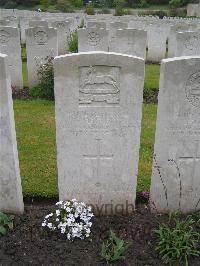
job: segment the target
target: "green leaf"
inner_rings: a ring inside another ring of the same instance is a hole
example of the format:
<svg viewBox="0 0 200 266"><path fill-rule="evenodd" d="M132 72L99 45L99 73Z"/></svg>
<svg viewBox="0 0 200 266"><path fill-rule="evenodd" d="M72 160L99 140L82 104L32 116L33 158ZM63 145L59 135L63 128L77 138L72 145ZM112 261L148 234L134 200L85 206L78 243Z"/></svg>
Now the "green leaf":
<svg viewBox="0 0 200 266"><path fill-rule="evenodd" d="M7 234L7 231L5 227L1 226L0 227L0 235L4 235L3 236Z"/></svg>

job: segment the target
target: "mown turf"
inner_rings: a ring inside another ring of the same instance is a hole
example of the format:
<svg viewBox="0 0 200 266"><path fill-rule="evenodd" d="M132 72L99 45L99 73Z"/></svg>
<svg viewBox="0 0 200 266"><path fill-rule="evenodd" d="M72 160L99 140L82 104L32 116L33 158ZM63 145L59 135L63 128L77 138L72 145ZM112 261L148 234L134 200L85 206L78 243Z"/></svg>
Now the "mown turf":
<svg viewBox="0 0 200 266"><path fill-rule="evenodd" d="M54 103L50 101L42 100L23 101L15 99L14 104L17 138L23 189L23 191L25 196L35 195L36 196L47 196L49 197L57 195L58 192L57 185L56 150L55 145L55 130L54 107ZM152 157L153 149L156 112L156 105L149 104L143 106L143 115L141 143L138 185L138 191L148 190L150 182Z"/></svg>
<svg viewBox="0 0 200 266"><path fill-rule="evenodd" d="M27 101L15 100L14 104L16 127L18 146L20 165L24 195L30 195L53 196L57 194L57 179L56 162L55 139L54 104L53 102L41 100Z"/></svg>
<svg viewBox="0 0 200 266"><path fill-rule="evenodd" d="M154 89L158 89L159 87L159 83L160 69L160 65L152 64L146 64L145 67L145 85L144 83L145 89L151 90ZM24 87L28 87L28 81L27 66L26 62L23 62L23 71Z"/></svg>
<svg viewBox="0 0 200 266"><path fill-rule="evenodd" d="M160 65L154 64L146 64L145 69L145 86L144 84L145 89L155 89L159 88L159 84L160 70Z"/></svg>

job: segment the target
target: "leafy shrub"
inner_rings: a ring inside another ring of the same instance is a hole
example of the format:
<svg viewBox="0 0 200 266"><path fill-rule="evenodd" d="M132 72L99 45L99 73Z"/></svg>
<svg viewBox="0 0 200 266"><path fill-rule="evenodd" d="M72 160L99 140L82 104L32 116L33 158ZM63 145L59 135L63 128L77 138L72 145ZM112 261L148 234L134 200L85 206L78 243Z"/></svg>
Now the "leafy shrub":
<svg viewBox="0 0 200 266"><path fill-rule="evenodd" d="M158 95L159 89L157 88L148 88L144 87L143 97L144 103L157 103L158 101Z"/></svg>
<svg viewBox="0 0 200 266"><path fill-rule="evenodd" d="M110 234L108 239L105 244L104 242L102 245L101 251L101 255L107 262L112 262L124 259L125 258L124 255L127 250L129 246L129 244L125 243L124 240L123 240L116 236L116 235L111 229Z"/></svg>
<svg viewBox="0 0 200 266"><path fill-rule="evenodd" d="M157 16L162 19L162 18L166 16L167 18L168 14L166 11L156 11L148 10L146 11L138 12L138 16L139 15L143 16L142 15Z"/></svg>
<svg viewBox="0 0 200 266"><path fill-rule="evenodd" d="M181 6L181 0L170 0L169 5L172 7L176 8Z"/></svg>
<svg viewBox="0 0 200 266"><path fill-rule="evenodd" d="M83 0L71 0L71 4L75 7L78 7L79 8L83 6Z"/></svg>
<svg viewBox="0 0 200 266"><path fill-rule="evenodd" d="M31 6L36 5L40 3L40 0L17 0L15 1L18 5Z"/></svg>
<svg viewBox="0 0 200 266"><path fill-rule="evenodd" d="M33 97L38 97L53 100L54 98L54 80L53 63L53 59L52 57L48 57L45 59L45 63L40 62L38 65L38 72L37 72L39 80L39 84L31 89L30 91L30 95Z"/></svg>
<svg viewBox="0 0 200 266"><path fill-rule="evenodd" d="M78 33L76 29L75 31L71 32L69 37L68 40L68 48L71 53L77 53L78 51Z"/></svg>
<svg viewBox="0 0 200 266"><path fill-rule="evenodd" d="M139 5L137 5L141 8L145 8L148 7L148 4L146 0L140 0L139 3Z"/></svg>
<svg viewBox="0 0 200 266"><path fill-rule="evenodd" d="M61 201L57 203L56 204L57 210L53 213L51 213L46 216L42 224L43 227L46 227L52 231L58 231L62 234L66 236L68 240L73 240L74 238L78 238L82 239L90 237L92 223L91 220L94 215L91 211L91 207L82 202L78 202L74 199L70 201Z"/></svg>
<svg viewBox="0 0 200 266"><path fill-rule="evenodd" d="M99 12L98 10L98 14L110 14L111 12L109 8L105 7L103 7Z"/></svg>
<svg viewBox="0 0 200 266"><path fill-rule="evenodd" d="M92 3L90 3L86 5L85 13L88 15L95 15L95 12L94 7Z"/></svg>
<svg viewBox="0 0 200 266"><path fill-rule="evenodd" d="M0 0L0 6L4 6L7 0Z"/></svg>
<svg viewBox="0 0 200 266"><path fill-rule="evenodd" d="M124 15L123 10L124 9L120 6L116 6L114 15L116 16L120 16Z"/></svg>
<svg viewBox="0 0 200 266"><path fill-rule="evenodd" d="M200 238L200 234L194 231L193 226L195 221L189 215L185 220L181 220L178 214L170 216L169 224L160 224L159 229L155 230L156 240L156 250L162 258L163 262L172 265L185 263L185 265L188 265L188 258L191 256L200 256L200 251L198 250L198 246Z"/></svg>
<svg viewBox="0 0 200 266"><path fill-rule="evenodd" d="M9 1L4 4L4 8L11 9L13 9L17 7L17 3L13 1Z"/></svg>
<svg viewBox="0 0 200 266"><path fill-rule="evenodd" d="M10 215L7 215L1 212L0 213L0 235L4 235L3 236L7 234L9 230L12 230L13 228L13 222L14 216Z"/></svg>
<svg viewBox="0 0 200 266"><path fill-rule="evenodd" d="M61 11L64 12L72 13L74 11L71 4L68 0L57 0L57 3L56 8Z"/></svg>

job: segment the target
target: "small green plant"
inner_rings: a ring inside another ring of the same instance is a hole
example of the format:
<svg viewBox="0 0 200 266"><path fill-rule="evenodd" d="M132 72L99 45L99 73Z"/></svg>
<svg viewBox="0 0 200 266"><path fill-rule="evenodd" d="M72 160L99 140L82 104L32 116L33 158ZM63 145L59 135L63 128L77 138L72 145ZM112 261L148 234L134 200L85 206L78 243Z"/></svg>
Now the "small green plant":
<svg viewBox="0 0 200 266"><path fill-rule="evenodd" d="M92 3L90 3L86 5L85 12L87 15L95 15L95 12L94 7Z"/></svg>
<svg viewBox="0 0 200 266"><path fill-rule="evenodd" d="M53 59L52 57L48 57L45 59L45 63L41 62L38 63L38 69L37 73L39 81L39 84L31 89L30 94L31 96L36 97L48 99L53 100L54 98L54 78L53 63Z"/></svg>
<svg viewBox="0 0 200 266"><path fill-rule="evenodd" d="M124 255L127 250L129 246L129 244L127 243L125 243L125 241L116 236L116 235L111 229L110 234L108 239L105 244L104 242L102 245L101 252L101 256L108 262L112 262L124 259L125 258Z"/></svg>
<svg viewBox="0 0 200 266"><path fill-rule="evenodd" d="M8 215L1 212L0 213L0 237L1 235L3 236L7 234L9 230L12 230L13 228L13 222L14 216L12 215Z"/></svg>
<svg viewBox="0 0 200 266"><path fill-rule="evenodd" d="M69 52L73 53L77 53L78 51L78 33L76 29L75 31L71 32L69 37L68 40L68 46Z"/></svg>
<svg viewBox="0 0 200 266"><path fill-rule="evenodd" d="M60 11L68 13L70 13L74 12L73 8L69 0L57 0L56 8Z"/></svg>
<svg viewBox="0 0 200 266"><path fill-rule="evenodd" d="M182 263L187 266L188 264L188 258L192 256L200 256L200 251L198 250L198 246L200 238L200 234L194 231L194 221L190 215L185 220L181 220L180 215L176 213L171 215L168 224L160 224L159 229L155 230L156 242L156 246L155 248L161 257L164 263L171 265Z"/></svg>
<svg viewBox="0 0 200 266"><path fill-rule="evenodd" d="M139 3L139 8L144 8L148 7L148 4L146 0L140 0Z"/></svg>
<svg viewBox="0 0 200 266"><path fill-rule="evenodd" d="M110 14L111 12L111 10L107 7L102 7L102 8L99 12L98 10L98 14Z"/></svg>

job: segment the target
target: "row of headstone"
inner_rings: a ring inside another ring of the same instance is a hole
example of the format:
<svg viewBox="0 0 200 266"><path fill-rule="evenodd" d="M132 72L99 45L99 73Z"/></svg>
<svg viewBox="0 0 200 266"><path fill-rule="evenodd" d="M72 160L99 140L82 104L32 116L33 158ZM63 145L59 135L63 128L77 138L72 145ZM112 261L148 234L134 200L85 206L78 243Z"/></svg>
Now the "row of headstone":
<svg viewBox="0 0 200 266"><path fill-rule="evenodd" d="M155 24L149 25L147 33L142 29L135 29L127 28L129 24L120 22L116 23L117 22L110 23L110 28L106 30L106 23L99 21L89 21L86 28L78 30L78 36L79 52L96 51L103 51L116 52L124 54L128 54L141 57L146 59L146 47L148 48L147 61L160 62L163 58L188 55L199 55L200 44L199 31L198 29L195 30L194 26L185 25L171 26L170 33L167 25L165 30L165 28ZM167 35L169 35L168 46L168 53L167 50ZM188 30L193 29L193 32Z"/></svg>
<svg viewBox="0 0 200 266"><path fill-rule="evenodd" d="M54 61L55 83L55 105L59 194L60 200L64 200L74 198L92 205L100 214L113 214L117 212L132 212L135 206L140 140L144 77L144 59L121 54L102 52L90 52L56 57ZM152 211L163 212L170 212L180 210L184 212L200 210L200 181L199 177L200 163L199 113L200 101L200 57L178 57L180 58L162 60L158 109L151 188L150 202ZM0 153L0 211L23 213L23 204L16 144L10 80L8 70L8 57L0 55L1 94Z"/></svg>
<svg viewBox="0 0 200 266"><path fill-rule="evenodd" d="M78 51L80 52L97 51L114 52L118 53L127 54L144 58L146 57L146 48L147 34L144 30L130 29L121 29L117 30L111 35L108 30L101 28L88 28L84 29L78 29Z"/></svg>
<svg viewBox="0 0 200 266"><path fill-rule="evenodd" d="M70 35L71 31L72 23L71 21L55 21L51 23L52 28L48 27L47 28L48 24L41 24L35 22L41 22L40 20L36 21L30 21L30 26L34 26L27 29L26 32L26 43L27 61L28 75L29 87L37 85L38 81L38 77L37 72L40 64L45 62L45 58L49 57L53 57L64 54L68 53L68 39ZM0 53L7 54L9 57L9 66L11 74L11 82L13 90L18 90L23 88L22 63L21 55L20 32L18 28L14 28L9 26L0 26Z"/></svg>

